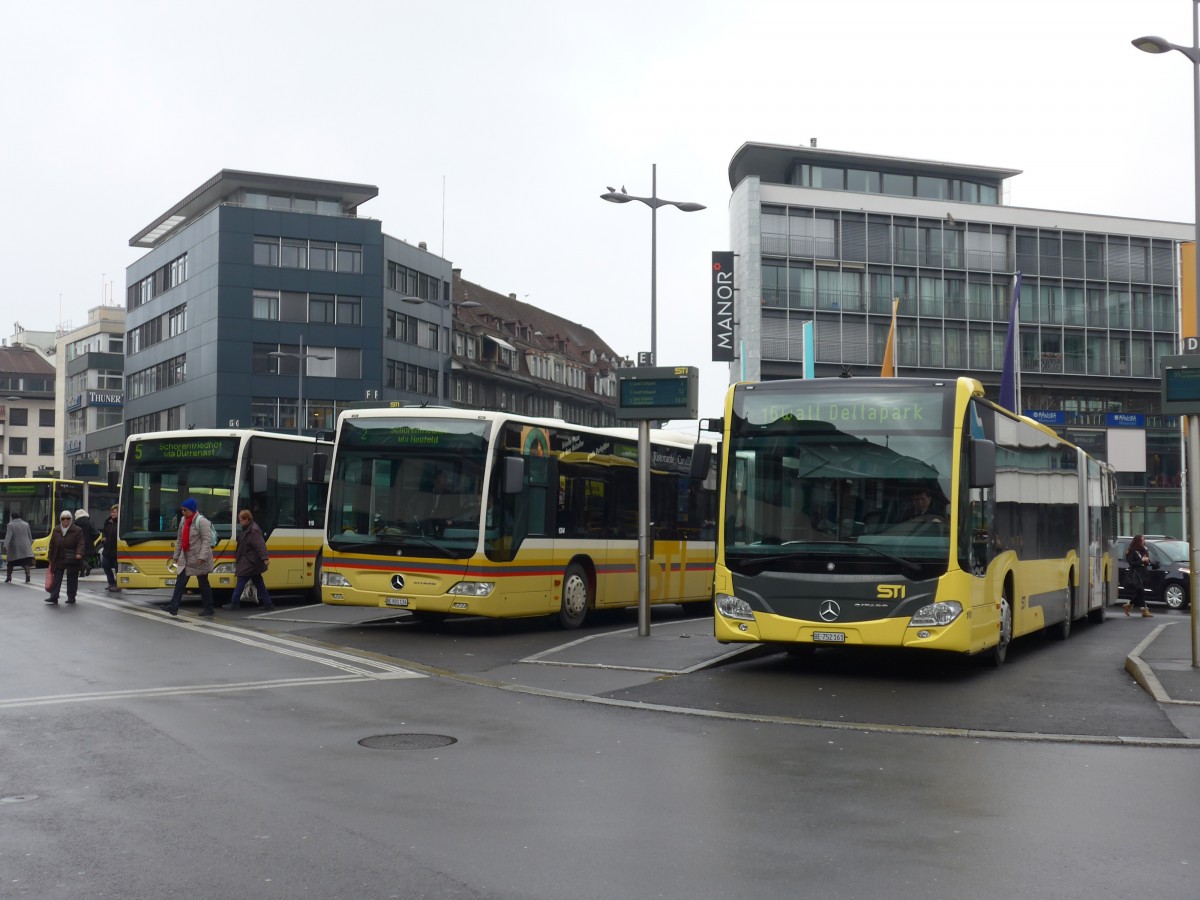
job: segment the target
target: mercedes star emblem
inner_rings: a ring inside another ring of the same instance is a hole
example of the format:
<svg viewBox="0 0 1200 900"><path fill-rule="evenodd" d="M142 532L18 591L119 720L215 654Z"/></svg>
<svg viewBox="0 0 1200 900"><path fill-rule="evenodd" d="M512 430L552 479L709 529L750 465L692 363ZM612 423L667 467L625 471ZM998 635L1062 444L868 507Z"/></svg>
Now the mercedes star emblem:
<svg viewBox="0 0 1200 900"><path fill-rule="evenodd" d="M391 584L394 589L398 590L402 590L405 584L405 580L403 574L394 574L391 579Z"/></svg>
<svg viewBox="0 0 1200 900"><path fill-rule="evenodd" d="M828 622L836 620L840 613L840 608L839 604L832 600L826 600L821 603L819 610L819 617L824 621Z"/></svg>

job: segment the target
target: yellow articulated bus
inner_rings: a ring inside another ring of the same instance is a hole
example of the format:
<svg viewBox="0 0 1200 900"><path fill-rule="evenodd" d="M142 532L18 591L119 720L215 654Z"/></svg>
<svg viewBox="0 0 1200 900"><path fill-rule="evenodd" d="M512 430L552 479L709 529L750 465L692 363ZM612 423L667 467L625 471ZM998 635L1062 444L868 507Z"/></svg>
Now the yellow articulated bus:
<svg viewBox="0 0 1200 900"><path fill-rule="evenodd" d="M637 430L589 428L551 419L523 418L502 413L430 408L347 410L339 419L332 468L325 543L321 565L322 596L325 604L396 608L435 622L449 615L524 617L555 615L566 629L580 626L590 610L638 605ZM706 613L711 611L716 499L716 475L707 483L689 476L696 439L658 430L652 432L650 602L696 604Z"/></svg>
<svg viewBox="0 0 1200 900"><path fill-rule="evenodd" d="M157 589L174 586L176 576L167 567L173 555L181 503L189 497L196 499L200 512L213 523L216 541L213 551L215 569L209 580L214 589L232 589L235 585L236 510L250 509L265 535L271 565L263 577L269 592L316 591L316 560L321 546L328 467L333 443L308 437L241 429L194 430L137 434L127 439L121 482L117 578L120 588Z"/></svg>
<svg viewBox="0 0 1200 900"><path fill-rule="evenodd" d="M50 531L57 524L60 511L67 510L74 514L78 509L87 508L93 525L99 532L117 497L117 489L105 483L56 478L0 478L0 521L5 529L14 511L30 525L35 565L39 567L47 566Z"/></svg>
<svg viewBox="0 0 1200 900"><path fill-rule="evenodd" d="M1042 425L990 403L975 379L837 378L734 384L727 396L723 422L722 512L715 571L715 635L721 642L766 642L798 650L853 645L920 649L981 656L997 666L1005 660L1011 639L1043 629L1065 640L1076 620L1104 621L1105 605L1115 601L1117 566L1112 554L1116 520L1114 471Z"/></svg>

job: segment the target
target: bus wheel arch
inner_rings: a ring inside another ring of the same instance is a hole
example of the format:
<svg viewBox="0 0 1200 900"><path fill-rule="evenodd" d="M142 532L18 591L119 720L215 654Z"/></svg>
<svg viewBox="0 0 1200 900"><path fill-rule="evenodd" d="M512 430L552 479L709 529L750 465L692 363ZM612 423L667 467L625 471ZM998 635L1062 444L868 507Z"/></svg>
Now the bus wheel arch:
<svg viewBox="0 0 1200 900"><path fill-rule="evenodd" d="M575 629L582 625L594 603L595 589L595 572L589 559L577 557L568 564L564 572L560 600L560 608L557 614L558 623L565 629Z"/></svg>

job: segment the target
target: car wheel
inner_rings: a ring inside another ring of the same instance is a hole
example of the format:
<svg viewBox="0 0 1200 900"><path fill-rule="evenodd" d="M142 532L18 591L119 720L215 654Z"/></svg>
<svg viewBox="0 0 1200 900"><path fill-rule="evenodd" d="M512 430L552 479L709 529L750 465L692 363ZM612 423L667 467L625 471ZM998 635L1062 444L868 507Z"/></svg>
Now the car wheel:
<svg viewBox="0 0 1200 900"><path fill-rule="evenodd" d="M1174 610L1180 609L1187 604L1187 597L1185 588L1180 583L1170 583L1165 586L1162 596L1162 598L1168 607Z"/></svg>
<svg viewBox="0 0 1200 900"><path fill-rule="evenodd" d="M589 578L581 565L573 563L567 567L563 579L561 605L557 618L562 628L571 629L580 627L584 621L591 603Z"/></svg>

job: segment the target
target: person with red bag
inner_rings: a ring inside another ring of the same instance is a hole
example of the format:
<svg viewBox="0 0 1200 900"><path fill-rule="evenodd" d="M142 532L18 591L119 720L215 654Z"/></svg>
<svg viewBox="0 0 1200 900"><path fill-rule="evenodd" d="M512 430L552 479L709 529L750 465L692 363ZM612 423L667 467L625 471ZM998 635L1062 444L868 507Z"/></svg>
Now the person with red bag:
<svg viewBox="0 0 1200 900"><path fill-rule="evenodd" d="M67 604L75 604L80 569L83 564L85 549L84 532L74 523L72 513L68 510L63 510L60 516L60 524L51 533L47 560L50 570L47 577L49 595L44 601L56 606L59 599L64 573L67 581Z"/></svg>

